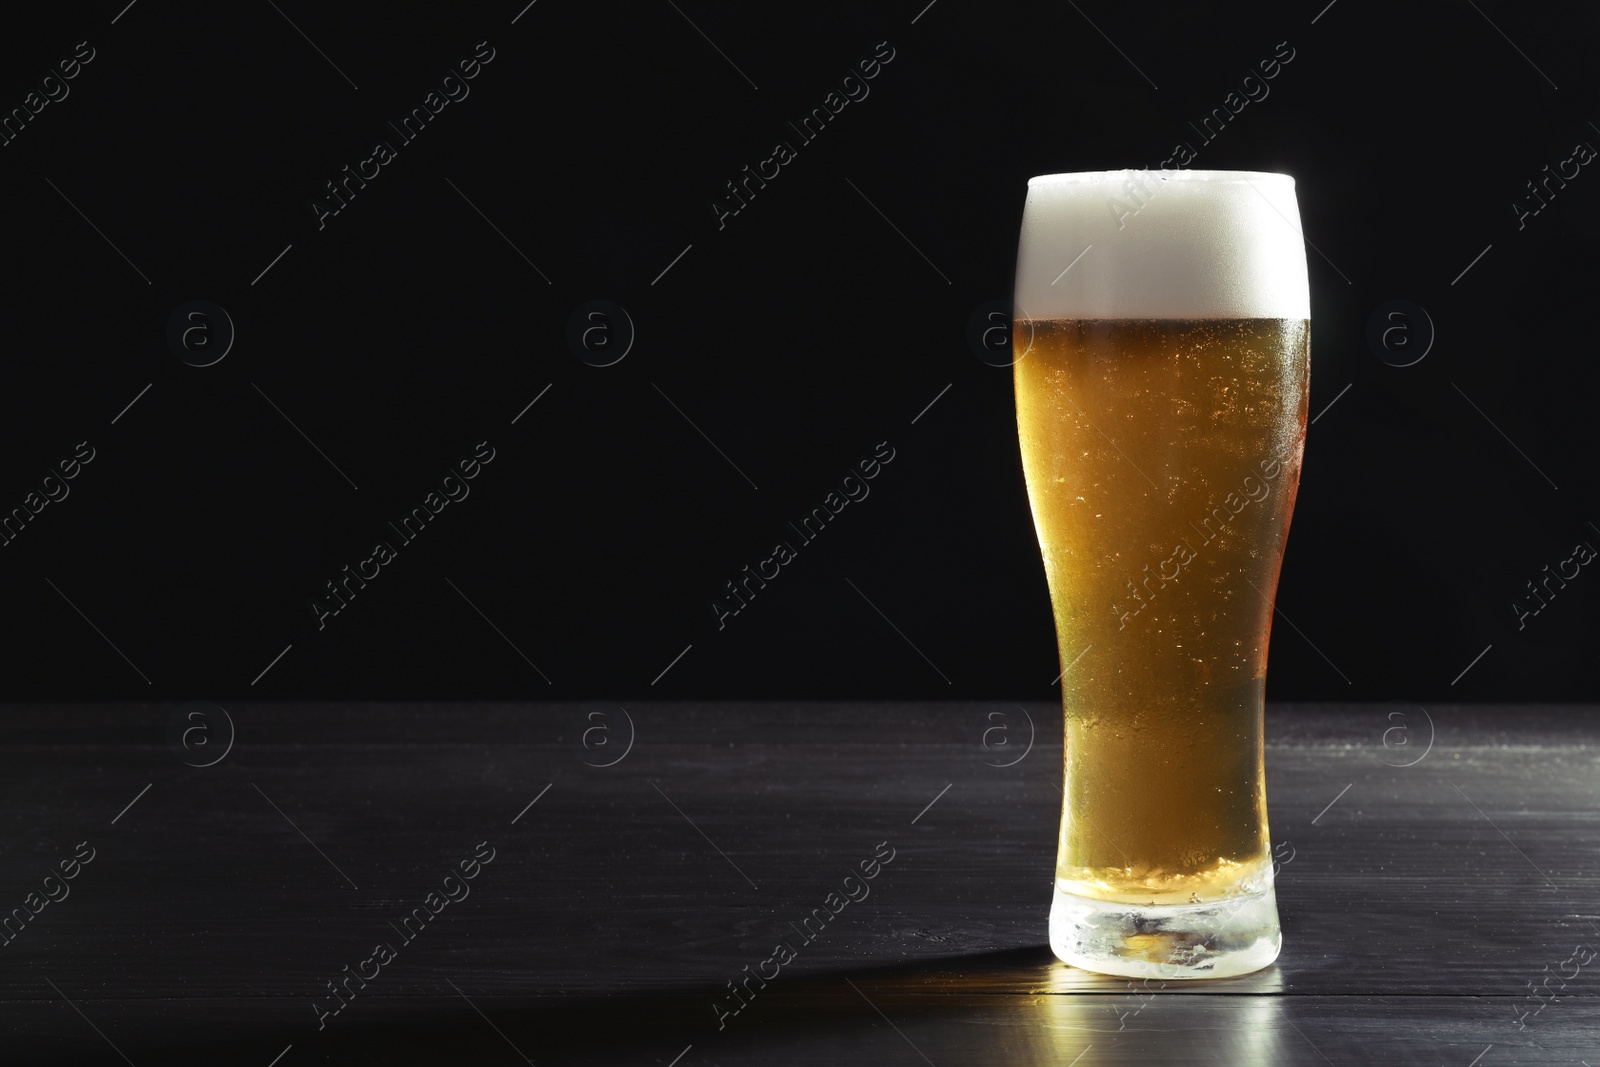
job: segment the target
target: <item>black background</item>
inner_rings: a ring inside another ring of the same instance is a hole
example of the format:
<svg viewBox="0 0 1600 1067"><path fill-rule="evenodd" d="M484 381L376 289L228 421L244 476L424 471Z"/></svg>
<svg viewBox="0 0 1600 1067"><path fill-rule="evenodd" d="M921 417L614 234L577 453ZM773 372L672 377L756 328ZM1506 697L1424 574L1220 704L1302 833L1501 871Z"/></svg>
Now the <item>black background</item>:
<svg viewBox="0 0 1600 1067"><path fill-rule="evenodd" d="M1060 665L1019 465L1009 371L981 363L965 342L973 310L1009 293L1026 178L1037 173L1157 164L1282 41L1295 58L1198 158L1196 167L1287 171L1297 178L1313 294L1313 426L1280 592L1268 696L1280 700L1591 700L1600 581L1586 570L1520 632L1510 603L1596 529L1591 315L1600 184L1587 167L1520 231L1512 204L1541 170L1600 140L1590 75L1599 16L1592 6L1425 3L1106 5L578 3L325 7L116 1L9 14L0 43L0 109L9 109L84 39L96 56L0 155L8 236L0 303L10 342L0 387L0 511L19 506L51 465L87 439L97 458L0 553L0 686L19 698L1046 698ZM308 602L485 438L497 458L415 543L320 631ZM720 633L709 602L883 440L897 453L871 488ZM720 231L710 202L885 40L895 58L797 159ZM495 59L322 230L309 203L377 140L483 40ZM192 298L221 304L238 330L228 357L205 369L185 365L165 342L169 315ZM626 307L638 337L620 364L587 366L565 340L573 309L597 297ZM1396 298L1425 307L1438 339L1418 365L1389 367L1366 344L1368 316Z"/></svg>

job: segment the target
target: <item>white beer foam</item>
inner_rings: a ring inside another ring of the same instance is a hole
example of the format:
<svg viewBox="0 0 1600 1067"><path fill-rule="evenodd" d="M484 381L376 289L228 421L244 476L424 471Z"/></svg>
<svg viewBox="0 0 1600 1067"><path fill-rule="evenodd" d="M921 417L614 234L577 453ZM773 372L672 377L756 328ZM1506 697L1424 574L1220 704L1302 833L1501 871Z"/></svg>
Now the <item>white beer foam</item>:
<svg viewBox="0 0 1600 1067"><path fill-rule="evenodd" d="M1017 318L1158 319L1275 318L1310 319L1307 267L1293 178L1285 174L1243 171L1127 170L1046 175L1031 178L1022 221L1014 299Z"/></svg>

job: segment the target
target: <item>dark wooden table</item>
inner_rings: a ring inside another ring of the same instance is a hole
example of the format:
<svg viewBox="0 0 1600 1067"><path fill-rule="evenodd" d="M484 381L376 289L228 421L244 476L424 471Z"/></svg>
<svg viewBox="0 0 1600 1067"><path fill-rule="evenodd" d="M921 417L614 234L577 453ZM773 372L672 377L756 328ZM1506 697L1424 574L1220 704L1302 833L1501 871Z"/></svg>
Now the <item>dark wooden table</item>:
<svg viewBox="0 0 1600 1067"><path fill-rule="evenodd" d="M1285 950L1274 968L1239 979L1148 986L1073 970L1052 960L1045 938L1059 808L1060 712L1048 704L274 705L229 705L234 739L218 711L175 724L170 706L5 706L0 908L12 916L0 954L4 1064L602 1064L877 1063L1220 1064L1600 1065L1600 710L1592 707L1294 706L1269 710L1269 786ZM838 913L827 906L864 859L891 857ZM726 983L779 970L740 1010Z"/></svg>

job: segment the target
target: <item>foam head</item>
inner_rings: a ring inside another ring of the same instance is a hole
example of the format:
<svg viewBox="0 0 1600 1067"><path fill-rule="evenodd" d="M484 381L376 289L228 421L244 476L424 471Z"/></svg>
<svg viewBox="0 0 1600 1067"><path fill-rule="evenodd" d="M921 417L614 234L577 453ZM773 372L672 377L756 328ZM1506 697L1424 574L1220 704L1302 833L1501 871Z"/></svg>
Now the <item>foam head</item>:
<svg viewBox="0 0 1600 1067"><path fill-rule="evenodd" d="M1030 179L1022 223L1014 297L1018 319L1187 319L1260 318L1310 319L1307 268L1293 178L1285 174L1239 171L1124 171L1049 174Z"/></svg>

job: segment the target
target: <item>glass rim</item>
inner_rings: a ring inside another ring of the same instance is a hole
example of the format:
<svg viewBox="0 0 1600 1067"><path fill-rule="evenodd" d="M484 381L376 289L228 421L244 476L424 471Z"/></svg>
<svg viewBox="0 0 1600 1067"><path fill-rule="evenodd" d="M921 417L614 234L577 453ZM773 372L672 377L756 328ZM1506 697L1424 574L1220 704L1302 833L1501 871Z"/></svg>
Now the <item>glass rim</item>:
<svg viewBox="0 0 1600 1067"><path fill-rule="evenodd" d="M1217 183L1266 181L1294 183L1294 177L1288 173L1241 170L1216 170L1164 169L1154 170L1147 168L1052 173L1028 178L1028 186L1108 182L1124 180L1131 172L1165 180L1182 180Z"/></svg>

